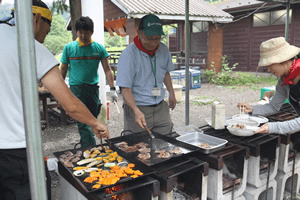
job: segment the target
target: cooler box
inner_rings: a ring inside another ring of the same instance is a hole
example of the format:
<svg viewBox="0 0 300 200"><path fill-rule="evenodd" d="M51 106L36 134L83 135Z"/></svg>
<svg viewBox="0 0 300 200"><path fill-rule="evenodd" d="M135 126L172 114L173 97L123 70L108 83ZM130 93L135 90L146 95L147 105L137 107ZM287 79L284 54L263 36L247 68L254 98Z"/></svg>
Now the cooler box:
<svg viewBox="0 0 300 200"><path fill-rule="evenodd" d="M176 102L181 102L182 96L182 86L180 85L173 84L174 93L175 93ZM164 97L167 102L168 102L169 98L169 93L164 85L165 93L165 97Z"/></svg>
<svg viewBox="0 0 300 200"><path fill-rule="evenodd" d="M261 95L260 99L262 100L263 95L265 92L275 90L275 86L271 86L273 87L267 87L261 88ZM289 101L290 100L286 99L285 103L289 103Z"/></svg>
<svg viewBox="0 0 300 200"><path fill-rule="evenodd" d="M180 74L172 71L173 72L170 72L171 81L173 85L180 85Z"/></svg>
<svg viewBox="0 0 300 200"><path fill-rule="evenodd" d="M173 72L180 74L180 80L179 82L182 87L182 90L185 90L186 86L185 70L185 69L183 70L177 70ZM192 78L190 72L189 75L190 75L189 77L190 81L189 86L190 90L192 87Z"/></svg>
<svg viewBox="0 0 300 200"><path fill-rule="evenodd" d="M200 70L198 70L190 69L190 71L192 79L192 89L199 88L201 88L201 74Z"/></svg>

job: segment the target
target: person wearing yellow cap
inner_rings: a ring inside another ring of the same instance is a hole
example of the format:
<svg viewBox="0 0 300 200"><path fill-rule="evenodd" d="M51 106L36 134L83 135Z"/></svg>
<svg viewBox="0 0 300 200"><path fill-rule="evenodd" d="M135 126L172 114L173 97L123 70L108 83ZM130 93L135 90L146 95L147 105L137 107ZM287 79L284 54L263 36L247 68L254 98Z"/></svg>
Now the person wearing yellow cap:
<svg viewBox="0 0 300 200"><path fill-rule="evenodd" d="M17 35L16 28L5 23L0 23L0 69L1 73L0 84L0 143L0 200L20 200L18 199L26 200L31 199L26 151L26 140L24 120L23 116L22 97L17 42ZM41 1L32 0L33 10L33 24L34 28L36 64L37 78L50 92L72 118L92 126L94 132L99 138L104 137L109 137L108 129L106 125L98 121L84 105L81 101L76 98L65 83L61 75L58 67L59 63L54 57L50 51L41 44L50 30L51 18L51 13L46 4ZM48 187L48 198L51 199L51 187ZM45 174L39 177L43 182L45 179ZM50 180L48 176L47 182Z"/></svg>
<svg viewBox="0 0 300 200"><path fill-rule="evenodd" d="M298 115L300 116L300 56L300 48L290 44L286 41L284 37L278 37L267 40L261 43L260 48L260 59L257 67L262 67L266 68L266 70L279 78L276 87L275 94L271 99L269 104L251 106L247 104L242 102L238 103L238 107L244 109L244 111L253 115L271 115L276 113L280 110L286 99L289 99L291 105ZM269 122L260 127L255 133L262 133L267 134L271 133L284 134L300 131L300 117L291 120L280 122Z"/></svg>
<svg viewBox="0 0 300 200"><path fill-rule="evenodd" d="M67 44L64 48L61 60L61 72L64 79L69 69L69 82L70 88L74 95L84 103L95 117L99 115L101 107L101 103L99 99L99 76L98 71L99 63L101 63L109 85L111 90L110 94L112 98L112 102L117 101L117 95L114 83L113 73L109 64L109 55L104 46L92 40L92 36L94 32L94 24L91 18L87 17L81 17L76 20L75 27L78 38L74 41ZM81 141L81 146L85 147L89 145L95 145L96 143L94 135L89 125L79 122L77 123Z"/></svg>

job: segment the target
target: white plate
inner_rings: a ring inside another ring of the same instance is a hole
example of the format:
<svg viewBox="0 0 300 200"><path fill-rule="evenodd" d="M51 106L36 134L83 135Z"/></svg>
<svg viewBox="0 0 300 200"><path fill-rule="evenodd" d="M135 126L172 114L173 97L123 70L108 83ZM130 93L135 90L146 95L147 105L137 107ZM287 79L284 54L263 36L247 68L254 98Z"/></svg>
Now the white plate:
<svg viewBox="0 0 300 200"><path fill-rule="evenodd" d="M250 119L254 120L261 124L264 123L268 122L269 120L266 118L262 116L251 116Z"/></svg>
<svg viewBox="0 0 300 200"><path fill-rule="evenodd" d="M259 126L259 122L256 121L251 119L245 119L237 118L233 118L235 119L226 120L226 124L229 126L235 125L239 124L249 126Z"/></svg>
<svg viewBox="0 0 300 200"><path fill-rule="evenodd" d="M245 129L233 128L230 126L227 127L227 128L231 134L238 136L250 136L254 135L254 132L259 129L259 127L253 126L246 126L246 128Z"/></svg>

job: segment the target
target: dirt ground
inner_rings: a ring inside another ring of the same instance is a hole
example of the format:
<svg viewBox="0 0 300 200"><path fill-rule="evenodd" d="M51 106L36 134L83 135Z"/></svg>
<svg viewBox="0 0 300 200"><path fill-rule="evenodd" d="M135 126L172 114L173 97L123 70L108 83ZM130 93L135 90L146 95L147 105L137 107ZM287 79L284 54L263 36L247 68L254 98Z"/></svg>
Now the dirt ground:
<svg viewBox="0 0 300 200"><path fill-rule="evenodd" d="M206 124L205 118L211 116L211 106L209 102L216 100L225 103L225 108L226 116L232 116L239 113L237 106L236 108L237 103L243 100L248 103L253 104L257 103L260 99L261 92L260 88L265 87L270 85L262 84L257 85L256 89L252 89L248 86L241 86L235 89L213 85L214 84L202 84L201 88L190 90L189 119L189 124L198 127ZM50 158L54 158L53 152L64 151L62 150L73 149L75 144L79 142L79 135L76 123L66 125L62 126L55 118L51 120L50 128L45 129L42 133L43 138L44 156ZM111 138L119 136L123 129L123 112L121 108L123 103L122 99L119 94L119 99L117 103L120 110L119 114L115 105L109 105L109 118L108 125ZM177 103L176 108L172 111L170 111L172 120L174 124L174 130L181 135L186 128L185 124L186 122L185 115L186 117L185 91L182 91L182 101ZM52 180L52 200L61 200L60 195L59 178L55 172L51 172ZM200 105L199 100L204 101L208 101L207 105ZM97 144L101 143L97 138ZM108 100L110 99L108 95Z"/></svg>

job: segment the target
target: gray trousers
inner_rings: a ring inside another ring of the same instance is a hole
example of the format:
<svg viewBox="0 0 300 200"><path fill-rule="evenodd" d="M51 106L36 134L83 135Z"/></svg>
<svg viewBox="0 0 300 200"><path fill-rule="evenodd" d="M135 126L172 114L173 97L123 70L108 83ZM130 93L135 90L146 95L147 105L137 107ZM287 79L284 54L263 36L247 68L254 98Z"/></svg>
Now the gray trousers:
<svg viewBox="0 0 300 200"><path fill-rule="evenodd" d="M168 103L163 100L161 103L155 106L138 106L138 107L145 117L147 125L151 131L164 135L169 133L172 132L173 124L171 120ZM135 123L135 119L134 114L130 108L125 104L124 105L124 131L128 130L134 133L145 131L145 130L141 128Z"/></svg>

